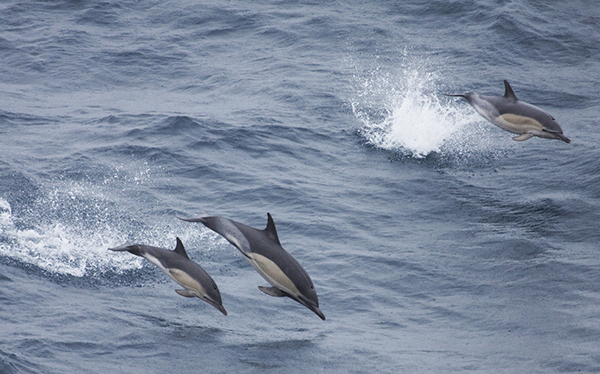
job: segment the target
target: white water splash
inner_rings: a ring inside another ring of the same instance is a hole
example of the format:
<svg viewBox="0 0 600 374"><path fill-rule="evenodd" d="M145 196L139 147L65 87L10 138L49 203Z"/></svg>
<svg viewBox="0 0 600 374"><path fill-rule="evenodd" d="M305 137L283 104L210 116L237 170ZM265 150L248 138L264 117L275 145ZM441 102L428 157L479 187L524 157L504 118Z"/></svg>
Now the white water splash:
<svg viewBox="0 0 600 374"><path fill-rule="evenodd" d="M122 273L126 271L142 268L144 262L141 258L125 253L112 252L107 249L120 245L127 240L167 248L174 248L176 236L180 237L188 248L207 247L198 245L207 240L208 230L203 230L197 225L191 225L178 220L173 216L152 217L145 223L133 218L137 213L121 205L115 190L123 193L127 186L139 186L152 180L148 174L136 172L126 175L118 174L100 181L100 185L84 181L57 180L52 182L51 188L42 186L39 190L40 195L15 218L11 204L5 199L0 197L0 256L11 258L20 262L32 265L50 273L77 277L92 276L108 272Z"/></svg>
<svg viewBox="0 0 600 374"><path fill-rule="evenodd" d="M422 158L432 153L464 154L482 148L488 148L489 130L484 121L471 107L455 100L447 99L438 91L436 75L431 73L422 74L417 70L409 67L396 76L376 71L362 81L352 107L354 114L363 124L360 130L361 135L366 139L367 143L376 147L397 152L416 158Z"/></svg>
<svg viewBox="0 0 600 374"><path fill-rule="evenodd" d="M86 230L79 227L69 227L62 223L41 224L31 228L19 228L12 214L10 204L0 197L0 255L9 257L38 267L49 272L80 277L87 275L92 272L113 270L122 271L141 267L141 261L134 258L117 258L109 255L107 248L113 246L122 239L122 234L115 229L99 228L95 230Z"/></svg>

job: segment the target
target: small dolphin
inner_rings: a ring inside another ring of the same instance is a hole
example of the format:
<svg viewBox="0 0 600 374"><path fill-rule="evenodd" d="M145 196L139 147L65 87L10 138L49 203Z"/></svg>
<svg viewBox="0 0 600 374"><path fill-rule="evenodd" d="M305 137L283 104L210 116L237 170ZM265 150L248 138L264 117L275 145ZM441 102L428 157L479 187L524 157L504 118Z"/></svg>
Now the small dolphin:
<svg viewBox="0 0 600 374"><path fill-rule="evenodd" d="M458 97L463 97L474 107L477 112L489 121L501 128L511 133L520 134L512 139L516 141L524 141L534 136L542 138L555 139L570 143L570 141L563 133L562 129L551 115L547 112L539 108L527 103L518 100L507 80L504 80L505 88L505 92L504 96L486 96L471 92L455 95L443 94L447 96Z"/></svg>
<svg viewBox="0 0 600 374"><path fill-rule="evenodd" d="M221 296L217 286L213 280L203 268L189 258L180 239L178 237L176 247L174 251L156 247L144 245L127 243L115 248L108 248L112 251L127 251L135 255L143 257L152 262L178 283L186 288L182 290L174 290L180 295L186 297L197 297L208 303L216 308L225 315L228 315L222 304Z"/></svg>
<svg viewBox="0 0 600 374"><path fill-rule="evenodd" d="M325 317L319 308L318 298L311 279L307 273L297 260L281 246L272 217L267 213L268 221L266 229L259 230L238 222L221 217L177 217L185 221L202 223L207 227L221 235L237 248L261 276L274 287L257 287L262 291L270 296L279 297L287 296L305 306L316 314L324 321Z"/></svg>

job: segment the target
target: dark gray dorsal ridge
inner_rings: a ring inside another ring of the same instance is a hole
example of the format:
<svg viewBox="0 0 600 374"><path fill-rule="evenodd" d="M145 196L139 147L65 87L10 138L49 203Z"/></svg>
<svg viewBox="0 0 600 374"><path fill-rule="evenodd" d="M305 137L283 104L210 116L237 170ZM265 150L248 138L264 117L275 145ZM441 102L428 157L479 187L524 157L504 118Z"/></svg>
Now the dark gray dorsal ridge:
<svg viewBox="0 0 600 374"><path fill-rule="evenodd" d="M276 228L274 222L270 213L267 213L268 219L268 221L266 229L264 230L267 235L268 236L279 245L281 246L276 230Z"/></svg>
<svg viewBox="0 0 600 374"><path fill-rule="evenodd" d="M176 239L177 243L174 252L182 256L187 259L189 259L189 258L181 241L178 237Z"/></svg>
<svg viewBox="0 0 600 374"><path fill-rule="evenodd" d="M512 99L516 101L518 100L508 81L506 80L504 80L505 87L505 91L504 98L511 99Z"/></svg>

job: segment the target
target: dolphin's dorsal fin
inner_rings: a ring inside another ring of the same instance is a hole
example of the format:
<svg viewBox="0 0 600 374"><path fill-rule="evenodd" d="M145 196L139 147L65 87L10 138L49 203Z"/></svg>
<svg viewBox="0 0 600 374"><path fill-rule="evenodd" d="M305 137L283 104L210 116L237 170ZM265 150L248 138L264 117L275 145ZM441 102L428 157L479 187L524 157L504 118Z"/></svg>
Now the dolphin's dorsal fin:
<svg viewBox="0 0 600 374"><path fill-rule="evenodd" d="M276 230L276 228L274 222L270 213L267 213L268 219L267 227L264 231L267 235L268 236L279 245L281 246Z"/></svg>
<svg viewBox="0 0 600 374"><path fill-rule="evenodd" d="M189 258L181 241L178 237L176 238L177 242L174 252L182 256L187 259L189 259Z"/></svg>
<svg viewBox="0 0 600 374"><path fill-rule="evenodd" d="M504 80L505 87L505 91L504 98L511 99L512 99L516 101L518 100L508 81L506 80Z"/></svg>

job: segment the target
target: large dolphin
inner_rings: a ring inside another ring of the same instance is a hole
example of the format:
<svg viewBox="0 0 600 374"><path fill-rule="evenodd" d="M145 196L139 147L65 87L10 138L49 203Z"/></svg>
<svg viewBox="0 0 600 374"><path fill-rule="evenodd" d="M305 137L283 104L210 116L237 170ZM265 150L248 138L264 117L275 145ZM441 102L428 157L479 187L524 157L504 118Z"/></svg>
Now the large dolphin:
<svg viewBox="0 0 600 374"><path fill-rule="evenodd" d="M505 92L504 96L486 96L471 92L456 95L446 94L446 96L463 97L474 107L477 112L489 121L501 128L509 132L517 134L512 140L523 141L535 136L542 138L555 139L570 143L570 141L563 133L562 129L552 116L547 112L539 108L527 103L518 100L508 81L504 80L505 88Z"/></svg>
<svg viewBox="0 0 600 374"><path fill-rule="evenodd" d="M279 297L287 296L305 306L315 313L324 321L325 317L319 308L318 298L311 279L307 273L297 260L281 246L272 217L267 213L268 221L266 229L259 230L238 222L221 217L210 216L204 217L177 217L185 221L202 223L207 227L221 235L237 248L261 276L267 280L273 287L257 287L262 291L270 296Z"/></svg>
<svg viewBox="0 0 600 374"><path fill-rule="evenodd" d="M180 295L186 297L197 297L208 303L216 308L225 315L228 315L222 304L221 296L217 286L213 280L203 268L189 258L181 241L178 237L176 247L173 251L161 248L146 245L126 243L118 247L108 249L112 251L127 251L135 255L143 257L152 262L178 283L186 289L180 290L174 290Z"/></svg>

